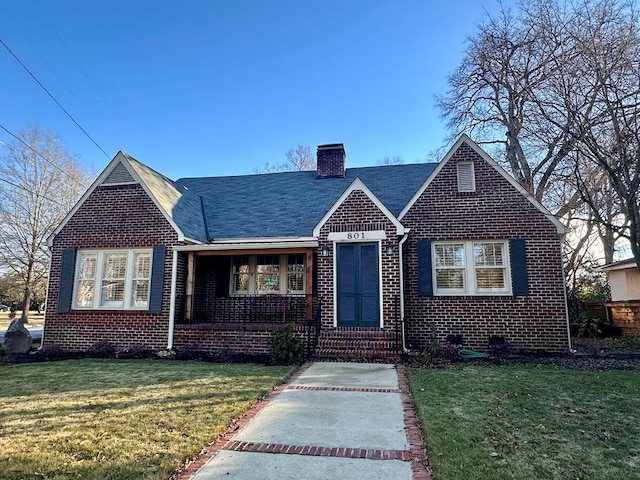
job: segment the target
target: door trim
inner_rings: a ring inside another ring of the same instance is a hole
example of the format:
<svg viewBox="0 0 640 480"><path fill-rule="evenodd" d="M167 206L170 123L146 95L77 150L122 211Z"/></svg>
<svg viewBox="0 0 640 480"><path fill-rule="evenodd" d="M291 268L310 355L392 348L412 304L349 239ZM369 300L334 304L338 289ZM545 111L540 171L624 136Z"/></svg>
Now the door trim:
<svg viewBox="0 0 640 480"><path fill-rule="evenodd" d="M383 303L382 262L382 238L376 241L372 241L368 239L360 239L358 240L351 240L338 242L334 242L332 250L333 254L333 271L332 275L333 289L333 327L338 328L338 296L337 273L337 244L341 243L345 244L350 243L377 243L378 259L378 277L379 319L379 329L384 327Z"/></svg>

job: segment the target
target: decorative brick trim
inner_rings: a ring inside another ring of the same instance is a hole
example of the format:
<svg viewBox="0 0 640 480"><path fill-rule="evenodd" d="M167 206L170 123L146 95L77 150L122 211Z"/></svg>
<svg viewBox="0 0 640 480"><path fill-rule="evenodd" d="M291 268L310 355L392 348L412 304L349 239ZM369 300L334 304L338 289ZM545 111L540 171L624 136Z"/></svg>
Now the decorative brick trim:
<svg viewBox="0 0 640 480"><path fill-rule="evenodd" d="M170 480L188 480L214 456L228 445L233 443L232 438L238 431L245 426L265 407L280 393L290 386L289 385L298 379L311 365L309 362L304 364L284 383L277 387L262 399L255 404L240 418L232 422L225 432L220 435L216 440L203 448L198 456L192 460L186 462L184 467L170 477Z"/></svg>
<svg viewBox="0 0 640 480"><path fill-rule="evenodd" d="M404 365L397 365L396 369L401 396L406 432L409 445L410 459L412 463L413 480L433 480L433 476L428 464L428 458L426 454L426 449L414 404L409 390L405 367Z"/></svg>
<svg viewBox="0 0 640 480"><path fill-rule="evenodd" d="M178 472L170 477L170 480L189 480L213 457L221 450L328 457L358 458L374 460L395 460L411 462L413 480L433 480L433 476L427 464L424 443L412 400L410 395L404 366L400 365L396 366L399 389L373 388L327 387L316 387L300 385L292 385L312 363L306 363L291 376L288 381L276 388L262 400L256 403L241 417L232 423L229 428L212 443L203 449L199 455ZM287 390L312 390L387 393L400 393L407 436L410 450L390 450L341 447L307 446L247 442L232 440L237 432L246 425L279 394Z"/></svg>

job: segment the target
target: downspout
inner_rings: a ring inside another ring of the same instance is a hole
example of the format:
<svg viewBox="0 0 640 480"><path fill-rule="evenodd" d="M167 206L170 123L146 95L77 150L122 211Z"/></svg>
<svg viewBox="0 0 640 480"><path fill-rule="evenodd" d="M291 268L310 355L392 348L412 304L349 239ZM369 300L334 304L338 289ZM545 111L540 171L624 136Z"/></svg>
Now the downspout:
<svg viewBox="0 0 640 480"><path fill-rule="evenodd" d="M48 304L49 287L50 279L50 275L47 275L47 285L46 289L45 304L44 302L45 307L43 321L41 341L38 350L41 350L44 344L45 326L47 314ZM52 244L49 248L49 253L48 268L47 272L51 272L52 257L53 251L53 247Z"/></svg>
<svg viewBox="0 0 640 480"><path fill-rule="evenodd" d="M403 245L407 239L409 233L409 229L405 229L405 233L403 237L399 243L399 270L400 280L399 284L400 288L400 311L401 325L402 345L403 353L408 354L410 349L406 348L405 339L405 334L404 311L404 286L403 263Z"/></svg>
<svg viewBox="0 0 640 480"><path fill-rule="evenodd" d="M173 340L175 320L176 295L177 271L177 266L178 252L175 250L173 250L173 258L171 278L170 308L169 317L169 324L168 339L167 350L171 350L173 347Z"/></svg>

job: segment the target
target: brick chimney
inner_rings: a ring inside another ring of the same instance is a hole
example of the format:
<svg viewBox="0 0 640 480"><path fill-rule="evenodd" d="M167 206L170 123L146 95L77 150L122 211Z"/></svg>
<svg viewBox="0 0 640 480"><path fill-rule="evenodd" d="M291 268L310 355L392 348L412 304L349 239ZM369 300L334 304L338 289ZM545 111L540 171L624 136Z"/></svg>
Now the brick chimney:
<svg viewBox="0 0 640 480"><path fill-rule="evenodd" d="M337 144L318 145L317 149L317 178L328 178L345 177L345 164L346 154L343 143Z"/></svg>

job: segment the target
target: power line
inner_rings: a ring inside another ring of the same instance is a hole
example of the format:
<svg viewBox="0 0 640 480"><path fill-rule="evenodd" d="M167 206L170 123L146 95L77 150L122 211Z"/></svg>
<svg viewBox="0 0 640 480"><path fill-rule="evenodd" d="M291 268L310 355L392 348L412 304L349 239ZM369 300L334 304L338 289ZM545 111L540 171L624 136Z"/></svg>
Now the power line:
<svg viewBox="0 0 640 480"><path fill-rule="evenodd" d="M73 177L57 165L51 160L45 157L38 151L19 137L13 133L1 124L0 123L0 128L10 135L16 140L29 149L35 154L41 158L47 163L60 172L75 183L82 188L86 188L86 186L80 182L77 178ZM17 154L19 153L14 148L9 145L5 143L0 141L2 144Z"/></svg>
<svg viewBox="0 0 640 480"><path fill-rule="evenodd" d="M60 206L64 206L58 201L47 197L25 187L0 177L0 181L4 182L16 188L23 189L21 190L27 191L26 192L54 203Z"/></svg>
<svg viewBox="0 0 640 480"><path fill-rule="evenodd" d="M49 96L56 104L73 122L96 147L109 159L111 158L109 156L102 148L88 133L48 90L36 77L29 69L14 53L4 42L4 41L0 39L0 43L27 72L33 79Z"/></svg>

